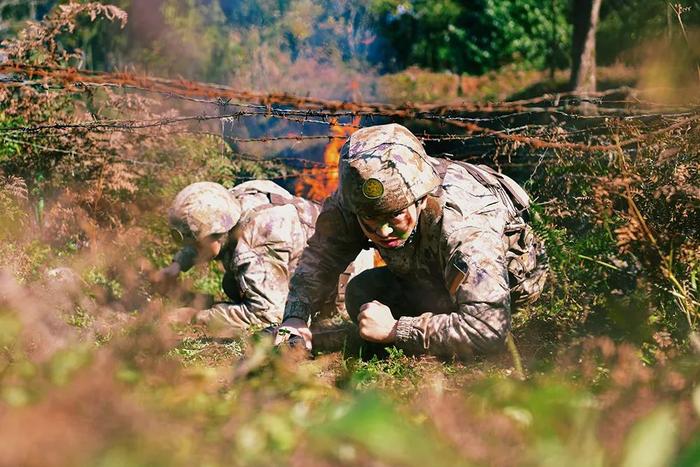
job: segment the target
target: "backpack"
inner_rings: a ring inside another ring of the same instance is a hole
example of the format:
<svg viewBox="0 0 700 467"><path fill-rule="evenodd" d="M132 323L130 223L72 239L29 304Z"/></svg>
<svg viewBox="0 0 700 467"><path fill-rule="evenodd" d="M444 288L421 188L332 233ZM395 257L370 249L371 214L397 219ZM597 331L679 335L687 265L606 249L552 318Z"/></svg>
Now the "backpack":
<svg viewBox="0 0 700 467"><path fill-rule="evenodd" d="M444 179L449 164L454 163L464 168L478 183L487 188L497 197L501 200L511 213L511 221L506 227L504 234L504 240L507 245L506 259L511 293L511 302L515 307L532 303L540 296L546 282L548 267L548 262L543 242L536 236L532 228L527 222L529 218L530 198L523 188L509 177L485 165L476 165L464 162L444 159L439 159L439 163L436 169L440 178Z"/></svg>
<svg viewBox="0 0 700 467"><path fill-rule="evenodd" d="M254 181L245 182L234 187L230 190L238 199L242 200L248 197L261 197L264 199L259 199L258 204L262 201L266 204L276 206L293 205L297 211L298 216L300 221L307 231L309 237L314 230L316 219L320 213L321 209L320 203L313 201L300 198L292 195L283 188L271 181L267 180L252 180ZM251 212L256 212L264 207L259 205L250 207ZM244 211L247 209L244 202Z"/></svg>

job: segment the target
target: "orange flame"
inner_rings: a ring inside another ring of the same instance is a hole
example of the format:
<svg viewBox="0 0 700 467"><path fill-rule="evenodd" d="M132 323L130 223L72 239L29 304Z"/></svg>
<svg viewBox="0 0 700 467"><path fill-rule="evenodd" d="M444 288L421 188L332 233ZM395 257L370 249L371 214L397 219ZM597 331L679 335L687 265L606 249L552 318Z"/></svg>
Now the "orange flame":
<svg viewBox="0 0 700 467"><path fill-rule="evenodd" d="M360 117L354 117L351 126L347 126L339 125L337 119L332 119L330 123L330 130L332 137L324 150L323 158L324 166L304 169L295 186L295 194L302 195L309 199L321 201L334 192L338 186L338 165L340 157L340 151L346 139L356 131L360 121Z"/></svg>
<svg viewBox="0 0 700 467"><path fill-rule="evenodd" d="M345 126L339 125L337 119L330 120L330 130L333 137L325 147L323 156L324 166L304 169L295 186L295 193L300 196L305 196L306 198L318 201L322 201L334 192L338 186L338 177L339 179L338 167L341 149L347 137L351 135L357 130L360 123L360 117L353 117L352 126ZM374 267L384 266L386 264L375 249L373 257L373 263Z"/></svg>

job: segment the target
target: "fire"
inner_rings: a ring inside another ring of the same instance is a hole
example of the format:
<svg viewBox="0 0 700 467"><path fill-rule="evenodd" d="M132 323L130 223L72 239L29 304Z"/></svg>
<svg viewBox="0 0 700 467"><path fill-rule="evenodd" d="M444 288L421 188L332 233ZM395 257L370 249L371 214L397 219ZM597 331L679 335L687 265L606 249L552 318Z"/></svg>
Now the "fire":
<svg viewBox="0 0 700 467"><path fill-rule="evenodd" d="M338 169L341 149L346 139L358 129L360 122L360 117L355 116L352 121L352 125L347 126L339 125L337 119L330 120L330 129L332 137L324 150L323 158L324 166L305 169L296 184L295 189L296 194L317 201L322 201L337 189L339 176ZM384 266L386 264L375 249L370 260L374 267ZM355 273L361 271L355 269Z"/></svg>
<svg viewBox="0 0 700 467"><path fill-rule="evenodd" d="M357 130L360 122L360 117L354 117L350 126L339 125L337 118L330 121L330 130L332 137L324 150L323 158L324 166L304 169L302 176L298 180L295 187L295 191L297 195L302 195L310 199L318 201L322 201L336 190L338 183L338 165L340 157L340 151L346 139Z"/></svg>

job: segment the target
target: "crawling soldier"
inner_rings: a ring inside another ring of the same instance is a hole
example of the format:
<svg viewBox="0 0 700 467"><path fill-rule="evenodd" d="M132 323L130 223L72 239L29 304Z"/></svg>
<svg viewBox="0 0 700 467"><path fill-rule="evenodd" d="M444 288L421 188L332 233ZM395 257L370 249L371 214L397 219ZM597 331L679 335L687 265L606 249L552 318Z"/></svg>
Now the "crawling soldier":
<svg viewBox="0 0 700 467"><path fill-rule="evenodd" d="M276 339L278 344L293 334L310 348L312 334L308 326L325 296L334 286L340 273L361 249L374 245L388 266L368 270L351 279L346 292L346 305L349 315L358 325L360 337L370 345L394 345L409 354L430 354L446 357L467 357L476 352L488 352L501 348L510 329L512 307L537 300L545 282L547 268L543 249L527 222L528 197L520 187L510 179L486 167L429 157L418 139L404 126L392 124L363 128L351 136L341 151L339 188L325 203L312 236L292 277L282 325Z"/></svg>
<svg viewBox="0 0 700 467"><path fill-rule="evenodd" d="M203 182L191 184L178 193L169 211L169 221L174 234L183 245L171 264L157 273L156 282L172 281L181 272L189 270L195 264L216 259L222 261L225 271L222 285L229 301L215 304L206 310L182 309L171 320L204 324L215 330L235 332L252 326L263 327L280 323L288 290L288 283L308 239L313 232L316 219L320 211L318 204L292 195L271 181L256 180L241 184L230 190L217 183Z"/></svg>

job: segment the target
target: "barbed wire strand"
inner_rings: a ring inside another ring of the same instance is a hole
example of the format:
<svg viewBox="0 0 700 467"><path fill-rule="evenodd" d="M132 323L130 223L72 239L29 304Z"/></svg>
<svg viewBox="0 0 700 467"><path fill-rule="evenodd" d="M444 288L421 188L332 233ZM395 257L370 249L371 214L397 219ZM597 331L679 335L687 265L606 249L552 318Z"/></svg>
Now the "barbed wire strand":
<svg viewBox="0 0 700 467"><path fill-rule="evenodd" d="M52 130L83 129L89 131L126 131L192 122L204 122L212 120L237 120L245 116L253 116L283 118L301 123L315 123L329 125L359 127L359 125L325 120L339 110L357 115L363 113L376 117L396 117L433 120L438 119L442 123L465 130L470 135L425 135L424 139L433 137L440 141L472 138L481 135L513 143L529 145L536 149L544 148L610 152L619 151L622 147L639 143L660 132L671 131L698 120L698 115L685 112L668 115L664 118L676 118L680 115L685 116L682 120L664 128L616 143L587 143L545 140L540 137L512 133L533 129L533 125L498 130L481 126L466 117L435 114L421 115L422 109L440 109L443 113L447 107L431 105L395 106L384 104L368 104L297 97L284 94L264 94L233 90L228 87L197 82L138 76L128 73L105 73L80 71L73 69L50 69L9 63L0 65L0 71L21 72L31 76L37 75L45 79L57 79L69 84L83 85L86 81L93 85L132 86L159 92L183 94L190 97L198 93L211 98L215 93L218 105L230 105L224 98L229 95L234 95L239 99L256 101L257 109L217 115L205 114L141 120L110 120L9 127L0 128L0 132L25 132L30 133ZM451 108L451 110L510 108L541 101L533 99L503 103L498 105L462 104ZM334 138L339 135L288 135L252 138L239 138L239 142L278 141L307 138ZM272 108L272 103L285 103L307 108L293 110ZM310 119L312 113L323 116L324 120ZM599 94L599 96L611 95L613 91ZM328 106L320 109L313 107L321 104ZM118 82L108 82L109 78ZM533 111L524 108L523 112ZM172 89L163 89L167 85Z"/></svg>
<svg viewBox="0 0 700 467"><path fill-rule="evenodd" d="M603 98L616 95L628 95L632 100L621 101L628 103L633 102L637 105L646 104L656 107L675 107L669 104L645 101L637 97L655 91L654 89L636 89L625 86L619 88L588 94L585 98L570 92L550 93L538 97L504 102L494 102L478 103L464 101L454 104L410 104L396 105L380 103L367 103L296 96L286 93L264 93L240 90L224 85L179 79L171 79L141 75L129 72L103 72L31 65L10 62L0 64L0 73L14 73L23 74L31 78L51 79L82 85L91 84L138 88L143 91L168 93L195 98L238 99L247 102L258 102L265 105L290 103L296 107L319 108L335 110L347 110L378 109L420 112L429 111L440 113L457 109L468 111L527 110L527 106L551 102L555 104L545 107L561 107L563 102L567 105L589 102L596 104L604 103ZM618 100L610 102L622 102Z"/></svg>

